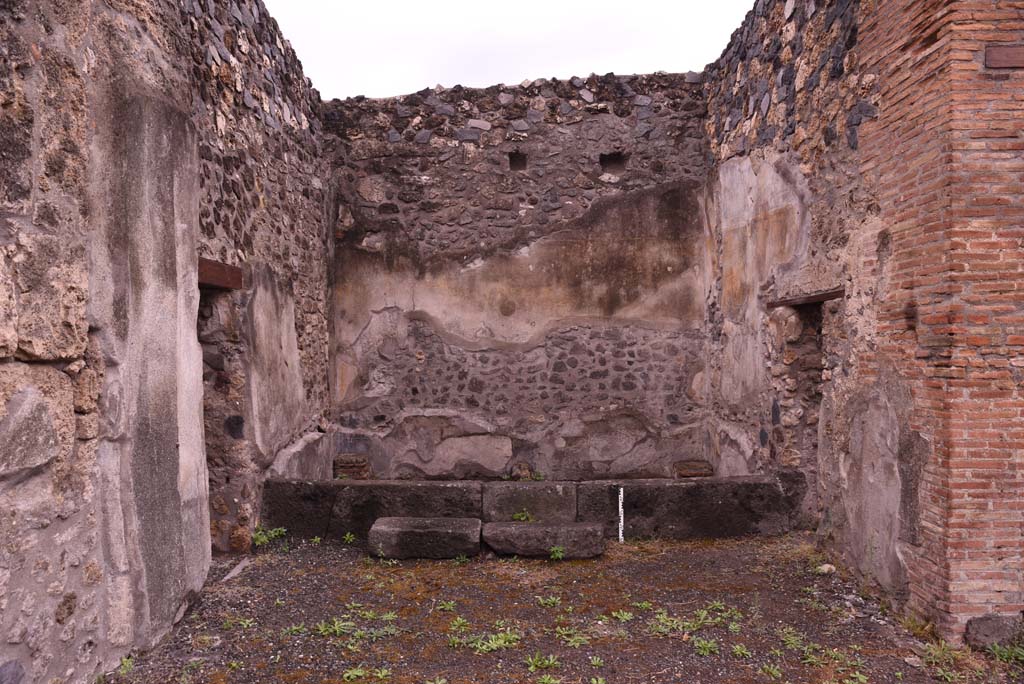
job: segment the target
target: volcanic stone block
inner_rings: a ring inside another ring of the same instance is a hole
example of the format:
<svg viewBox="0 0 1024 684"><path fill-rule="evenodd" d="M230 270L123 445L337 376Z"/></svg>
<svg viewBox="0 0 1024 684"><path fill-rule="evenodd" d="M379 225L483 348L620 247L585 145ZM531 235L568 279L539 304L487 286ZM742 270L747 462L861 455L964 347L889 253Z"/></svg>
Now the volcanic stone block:
<svg viewBox="0 0 1024 684"><path fill-rule="evenodd" d="M262 517L262 526L266 528L284 527L289 535L302 538L325 537L329 529L333 507L339 491L332 481L305 481L268 479L264 485Z"/></svg>
<svg viewBox="0 0 1024 684"><path fill-rule="evenodd" d="M370 529L368 537L370 551L381 557L398 559L419 558L443 559L477 555L480 551L481 521L475 518L428 518L388 517L378 519Z"/></svg>
<svg viewBox="0 0 1024 684"><path fill-rule="evenodd" d="M561 547L564 559L578 559L595 557L602 554L605 548L605 541L601 524L590 523L545 524L537 523L508 522L495 522L483 524L483 541L498 554L514 555L528 557L550 557L552 548Z"/></svg>
<svg viewBox="0 0 1024 684"><path fill-rule="evenodd" d="M606 537L616 537L618 532L618 503L619 487L624 488L624 535L630 538L658 537L672 539L718 538L758 534L780 534L790 529L796 506L793 497L787 495L776 479L765 477L737 477L733 478L710 478L690 481L650 480L586 482L579 484L577 490L578 521L602 524Z"/></svg>
<svg viewBox="0 0 1024 684"><path fill-rule="evenodd" d="M972 618L966 623L965 642L975 649L982 650L996 644L1008 645L1021 635L1024 625L1020 614L1006 615L990 614Z"/></svg>
<svg viewBox="0 0 1024 684"><path fill-rule="evenodd" d="M375 520L390 517L424 517L481 518L482 495L480 482L470 481L366 481L331 482L336 493L328 535L339 539L349 532L364 540Z"/></svg>
<svg viewBox="0 0 1024 684"><path fill-rule="evenodd" d="M577 508L576 483L520 482L488 482L483 484L483 518L485 522L506 522L515 520L514 515L525 512L529 515L531 520L544 523L575 523Z"/></svg>

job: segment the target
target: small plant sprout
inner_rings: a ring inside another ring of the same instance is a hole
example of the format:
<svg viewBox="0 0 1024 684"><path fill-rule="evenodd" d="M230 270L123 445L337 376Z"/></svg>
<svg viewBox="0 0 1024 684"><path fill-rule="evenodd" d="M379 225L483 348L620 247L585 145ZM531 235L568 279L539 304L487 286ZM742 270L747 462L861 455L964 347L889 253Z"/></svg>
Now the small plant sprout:
<svg viewBox="0 0 1024 684"><path fill-rule="evenodd" d="M452 562L457 565L463 565L469 563L469 557L464 554L461 554L454 558Z"/></svg>
<svg viewBox="0 0 1024 684"><path fill-rule="evenodd" d="M369 673L362 665L345 670L342 674L343 681L350 682L359 680L365 678Z"/></svg>
<svg viewBox="0 0 1024 684"><path fill-rule="evenodd" d="M135 662L133 656L125 656L121 658L118 671L124 677L133 671Z"/></svg>
<svg viewBox="0 0 1024 684"><path fill-rule="evenodd" d="M423 684L448 684L448 680L443 677L438 677L431 680L426 680Z"/></svg>
<svg viewBox="0 0 1024 684"><path fill-rule="evenodd" d="M616 610L611 613L611 616L620 622L627 622L632 621L635 617L633 613L628 611L622 610Z"/></svg>
<svg viewBox="0 0 1024 684"><path fill-rule="evenodd" d="M602 677L598 676L597 677L593 677L589 679L590 684L606 684L606 680Z"/></svg>
<svg viewBox="0 0 1024 684"><path fill-rule="evenodd" d="M342 537L342 542L345 544L350 545L356 542L357 538L352 532L346 532Z"/></svg>
<svg viewBox="0 0 1024 684"><path fill-rule="evenodd" d="M324 637L338 637L355 633L358 629L356 623L337 617L329 621L322 621L315 626L316 633Z"/></svg>
<svg viewBox="0 0 1024 684"><path fill-rule="evenodd" d="M602 658L598 656L591 656L589 659L589 664L595 668L599 668L604 666L604 662Z"/></svg>
<svg viewBox="0 0 1024 684"><path fill-rule="evenodd" d="M507 628L495 633L477 636L469 639L469 644L478 655L490 653L501 650L510 649L516 647L523 636L517 632Z"/></svg>
<svg viewBox="0 0 1024 684"><path fill-rule="evenodd" d="M561 679L554 676L550 674L543 674L536 680L537 684L560 684Z"/></svg>
<svg viewBox="0 0 1024 684"><path fill-rule="evenodd" d="M283 537L286 533L286 529L280 527L267 530L258 525L253 532L252 541L255 546L260 547L268 544L274 540Z"/></svg>
<svg viewBox="0 0 1024 684"><path fill-rule="evenodd" d="M648 611L653 609L653 604L649 601L640 601L632 603L632 607L639 611Z"/></svg>
<svg viewBox="0 0 1024 684"><path fill-rule="evenodd" d="M540 670L556 668L561 664L556 655L543 655L538 652L524 659L528 669L531 673Z"/></svg>
<svg viewBox="0 0 1024 684"><path fill-rule="evenodd" d="M319 536L315 536L309 541L314 545L318 545L322 542L322 538Z"/></svg>
<svg viewBox="0 0 1024 684"><path fill-rule="evenodd" d="M935 667L952 667L963 657L963 653L955 647L944 641L940 641L937 643L927 644L923 660L926 664Z"/></svg>
<svg viewBox="0 0 1024 684"><path fill-rule="evenodd" d="M1013 645L1005 646L998 644L994 644L988 647L988 652L999 661L1005 663L1013 665L1024 665L1024 645Z"/></svg>
<svg viewBox="0 0 1024 684"><path fill-rule="evenodd" d="M550 559L556 561L564 559L565 555L565 551L564 547L560 546L552 546L549 550L549 555Z"/></svg>
<svg viewBox="0 0 1024 684"><path fill-rule="evenodd" d="M556 636L566 645L572 648L577 648L589 644L590 638L580 633L575 627L568 626L556 627Z"/></svg>
<svg viewBox="0 0 1024 684"><path fill-rule="evenodd" d="M468 621L464 618L460 616L456 616L450 623L448 627L449 631L458 633L466 631L469 625Z"/></svg>
<svg viewBox="0 0 1024 684"><path fill-rule="evenodd" d="M751 658L752 654L748 648L743 644L736 644L732 646L732 656L739 658Z"/></svg>
<svg viewBox="0 0 1024 684"><path fill-rule="evenodd" d="M372 676L378 680L385 680L390 679L392 674L390 670L386 668L378 668L373 670L372 671Z"/></svg>
<svg viewBox="0 0 1024 684"><path fill-rule="evenodd" d="M239 661L233 661L235 660L227 662L227 667L232 671L237 671L243 667L243 663Z"/></svg>
<svg viewBox="0 0 1024 684"><path fill-rule="evenodd" d="M542 607L551 608L558 607L561 603L560 597L553 595L542 597L540 596L536 597L538 605Z"/></svg>
<svg viewBox="0 0 1024 684"><path fill-rule="evenodd" d="M805 636L791 627L786 627L778 633L786 649L799 651L803 649L805 644Z"/></svg>
<svg viewBox="0 0 1024 684"><path fill-rule="evenodd" d="M775 663L766 663L760 667L762 668L758 671L772 681L778 680L782 678L782 671Z"/></svg>
<svg viewBox="0 0 1024 684"><path fill-rule="evenodd" d="M698 637L693 640L694 647L698 655L705 656L713 655L719 653L719 646L716 640L712 639L705 639Z"/></svg>
<svg viewBox="0 0 1024 684"><path fill-rule="evenodd" d="M454 612L456 607L456 601L452 600L442 600L437 603L437 610L443 612Z"/></svg>
<svg viewBox="0 0 1024 684"><path fill-rule="evenodd" d="M534 522L535 520L534 516L528 511L524 509L513 514L512 517L513 520L519 522Z"/></svg>

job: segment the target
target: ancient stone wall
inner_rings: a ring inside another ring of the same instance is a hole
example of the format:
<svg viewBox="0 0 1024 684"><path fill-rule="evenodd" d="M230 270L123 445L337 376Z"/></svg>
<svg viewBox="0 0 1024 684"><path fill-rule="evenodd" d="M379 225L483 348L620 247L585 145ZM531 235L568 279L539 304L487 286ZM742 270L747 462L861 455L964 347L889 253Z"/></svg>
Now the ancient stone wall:
<svg viewBox="0 0 1024 684"><path fill-rule="evenodd" d="M767 372L754 373L745 402L722 406L726 429L763 449L761 458L801 467L818 484L804 511L861 572L899 600L930 588L915 575L923 531L929 527L921 512L928 449L922 425L912 420L916 399L910 374L898 371L901 361L875 355L886 324L878 319L891 290L888 267L894 247L885 215L899 204L883 205L878 178L864 158L892 155L892 150L864 132L874 130L890 91L877 61L900 53L892 43L891 17L879 18L876 3L822 2L758 2L720 61L708 68L709 136L722 161L719 171L723 268L721 289L724 333L722 391L729 389L728 368L735 367L734 345L746 351L748 368L761 356L769 361ZM787 236L781 243L799 246L767 257L752 283L735 276L750 259L741 237L778 246L773 230ZM800 341L809 319L822 321L817 346L821 351L819 383L809 383L814 347ZM745 179L755 187L754 208L745 215L732 209L731 189ZM745 288L738 316L730 291ZM729 240L736 224L748 226L739 240ZM935 68L923 66L908 72L920 75ZM773 189L763 179L780 178Z"/></svg>
<svg viewBox="0 0 1024 684"><path fill-rule="evenodd" d="M0 661L8 681L81 681L132 646L152 644L204 582L209 555L205 465L198 403L201 359L195 335L198 168L195 127L172 95L188 91L188 81L176 68L169 47L177 38L177 10L169 5L126 8L117 4L12 2L0 7L0 132L0 251L0 339L0 461L0 628L4 644Z"/></svg>
<svg viewBox="0 0 1024 684"><path fill-rule="evenodd" d="M203 137L199 149L201 161L200 256L245 270L245 285L237 291L204 290L201 315L204 368L205 431L210 469L213 546L220 550L247 551L258 516L261 487L269 466L284 448L318 426L327 404L327 270L329 258L327 166L320 153L319 95L302 73L301 65L261 2L200 2L185 2L181 22L190 29L187 58L194 84L192 112Z"/></svg>
<svg viewBox="0 0 1024 684"><path fill-rule="evenodd" d="M800 343L792 315L821 306L823 359L818 439L816 472L821 534L832 539L858 569L951 637L960 637L969 618L1016 621L1021 608L1020 515L1000 492L1017 492L1015 461L1020 382L1014 367L1018 295L1011 291L1021 265L1012 175L1019 166L1019 131L1005 127L1022 106L1011 96L1021 73L985 61L988 48L1020 42L1021 9L1012 3L874 2L759 1L723 56L707 73L709 145L722 160L716 202L728 209L730 189L753 169L758 189L765 166L802 191L798 202L759 188L755 194L770 211L773 202L809 214L805 227L782 230L805 241L797 251L768 258L769 270L739 287L760 288L760 305L741 314L739 345L751 344L749 363L763 353L771 362L770 372L751 383L749 397L771 390L753 413L713 411L738 433L786 458L785 444L805 430L809 402L783 391L800 384L786 339ZM746 215L730 210L721 213L723 352L731 365L729 333L738 326L730 306L730 225L755 217L746 235L770 234L777 219L756 209ZM814 299L839 298L816 306Z"/></svg>
<svg viewBox="0 0 1024 684"><path fill-rule="evenodd" d="M238 440L252 445L244 460L266 469L283 448L317 422L326 394L326 196L318 183L315 111L319 100L261 3L6 2L0 6L0 385L0 632L4 681L87 681L133 647L148 647L170 628L205 580L211 552L203 398L204 359L210 381L240 382L243 388L229 415L244 417ZM212 296L243 328L235 348L222 347L216 334L201 347L197 335L199 254L252 271L242 291ZM234 364L235 375L210 373L216 365ZM266 409L274 401L291 423Z"/></svg>
<svg viewBox="0 0 1024 684"><path fill-rule="evenodd" d="M49 0L0 2L0 660L4 681L81 681L164 634L205 580L211 548L248 549L266 475L327 479L334 471L391 478L733 476L798 469L812 484L801 513L861 572L951 636L1013 629L1024 606L1019 467L1024 441L1021 356L1021 80L1024 9L1005 0L759 0L722 55L704 74L543 80L479 90L455 87L382 100L355 99L323 105L262 3L233 0ZM200 284L197 256L211 259L238 281Z"/></svg>
<svg viewBox="0 0 1024 684"><path fill-rule="evenodd" d="M915 470L896 475L896 454L884 449L876 482L849 464L874 458L873 453L851 453L850 449L875 449L855 435L855 420L845 411L873 377L873 365L863 362L873 345L878 278L873 267L881 227L871 187L861 182L857 160L862 125L877 116L877 75L862 68L858 50L863 10L858 2L765 1L757 2L718 61L705 70L708 143L720 161L712 182L713 220L721 269L713 292L721 342L711 348L711 459L727 454L730 462L745 462L751 472L782 467L800 468L811 485L804 507L804 521L833 537L860 570L897 595L906 591L905 566L889 516L904 498L916 498ZM906 425L887 413L886 428L898 433ZM871 511L885 511L877 520L864 519Z"/></svg>
<svg viewBox="0 0 1024 684"><path fill-rule="evenodd" d="M702 454L705 301L710 264L706 245L703 183L708 161L703 139L701 85L693 75L610 76L474 90L455 87L384 100L353 99L326 105L325 126L338 140L333 151L343 203L338 220L334 284L332 397L335 417L349 435L347 451L365 456L377 477L539 476L565 478L671 476L686 472Z"/></svg>

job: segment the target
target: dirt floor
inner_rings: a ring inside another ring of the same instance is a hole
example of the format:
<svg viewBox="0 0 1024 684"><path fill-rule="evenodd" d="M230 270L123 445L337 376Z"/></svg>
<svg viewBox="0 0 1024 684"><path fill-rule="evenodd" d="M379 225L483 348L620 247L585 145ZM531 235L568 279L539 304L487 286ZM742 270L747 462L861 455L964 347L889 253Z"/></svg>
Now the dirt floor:
<svg viewBox="0 0 1024 684"><path fill-rule="evenodd" d="M358 547L279 539L265 546L235 578L222 580L240 559L218 559L199 603L157 650L123 660L120 670L105 677L106 683L291 683L392 682L396 684L464 684L518 682L576 684L770 682L855 684L933 682L1024 682L1024 671L1012 651L1000 660L916 638L839 572L818 574L827 559L817 554L809 536L793 535L782 538L691 543L654 541L610 545L608 553L596 562L481 558L453 561L378 561Z"/></svg>

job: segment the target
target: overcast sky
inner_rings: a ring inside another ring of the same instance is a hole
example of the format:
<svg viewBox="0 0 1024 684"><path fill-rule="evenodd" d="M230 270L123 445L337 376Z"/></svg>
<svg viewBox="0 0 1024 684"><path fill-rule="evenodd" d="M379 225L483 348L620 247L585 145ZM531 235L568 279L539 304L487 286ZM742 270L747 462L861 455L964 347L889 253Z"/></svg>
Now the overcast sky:
<svg viewBox="0 0 1024 684"><path fill-rule="evenodd" d="M502 3L484 0L383 1L353 0L263 0L303 62L304 70L325 99L363 95L374 97L406 94L439 84L481 87L502 83L517 84L525 79L582 76L612 72L619 74L699 71L719 55L755 0L520 0Z"/></svg>

